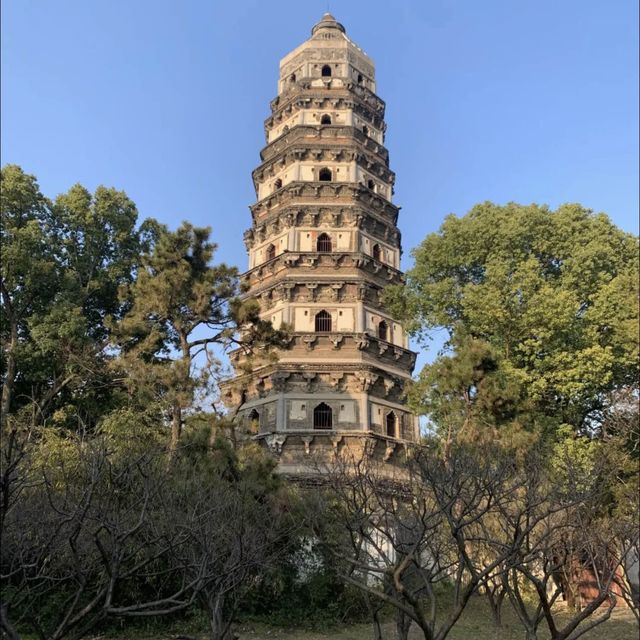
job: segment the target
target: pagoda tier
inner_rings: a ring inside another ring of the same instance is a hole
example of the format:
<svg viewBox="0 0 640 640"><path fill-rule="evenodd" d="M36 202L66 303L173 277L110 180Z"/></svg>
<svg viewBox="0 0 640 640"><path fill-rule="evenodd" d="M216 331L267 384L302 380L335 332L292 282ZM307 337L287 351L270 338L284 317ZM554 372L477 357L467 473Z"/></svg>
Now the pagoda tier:
<svg viewBox="0 0 640 640"><path fill-rule="evenodd" d="M387 285L403 283L400 267L401 237L397 225L399 209L391 202L395 180L385 143L384 102L376 96L375 69L372 60L347 37L343 26L327 13L312 31L313 36L281 61L277 96L271 103L271 114L264 123L267 145L260 153L261 163L252 173L257 200L251 208L252 226L243 235L249 256L249 270L243 275L247 294L259 300L262 318L288 330L289 344L275 359L258 353L250 357L238 350L230 358L237 374L222 387L227 404L237 410L238 421L257 439L264 442L279 456L281 471L297 473L316 447L335 451L346 442L360 441L365 450L379 450L382 460L391 460L418 438L418 422L405 405L405 389L416 361L403 328L384 307L382 292Z"/></svg>

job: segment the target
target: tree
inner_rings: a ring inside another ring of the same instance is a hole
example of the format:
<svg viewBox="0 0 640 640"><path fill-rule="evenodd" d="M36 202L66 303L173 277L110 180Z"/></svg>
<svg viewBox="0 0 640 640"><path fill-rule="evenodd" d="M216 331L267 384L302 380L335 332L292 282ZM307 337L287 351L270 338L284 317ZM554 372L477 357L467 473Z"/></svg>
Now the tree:
<svg viewBox="0 0 640 640"><path fill-rule="evenodd" d="M50 204L40 192L35 177L24 174L18 166L9 165L0 172L1 223L0 234L3 250L0 280L0 290L2 297L1 315L2 349L2 392L1 419L3 428L14 402L15 388L20 369L20 347L26 341L28 333L27 320L32 314L45 311L52 297L51 287L56 278L55 261L43 230Z"/></svg>
<svg viewBox="0 0 640 640"><path fill-rule="evenodd" d="M169 532L178 531L185 543L173 547L168 555L170 565L182 572L187 583L198 583L198 601L208 618L211 640L229 640L234 637L231 626L242 598L259 576L275 568L289 549L289 542L296 533L299 525L293 516L291 496L279 478L274 474L275 462L259 447L248 444L235 450L220 436L211 444L209 429L200 429L186 433L172 469L172 488L165 496L163 525Z"/></svg>
<svg viewBox="0 0 640 640"><path fill-rule="evenodd" d="M366 457L358 458L345 455L322 467L325 490L308 511L318 537L340 563L342 580L395 609L399 640L406 639L410 620L417 624L425 640L444 640L453 629L471 598L499 582L516 609L529 639L536 639L539 627L545 625L554 640L573 640L609 618L617 596L616 577L635 541L630 519L625 523L581 518L598 511L607 490L600 477L606 470L588 467L573 459L570 451L535 449L517 460L508 448L488 444L481 449L471 445L453 444L444 459L437 440L418 447L396 473ZM602 568L592 601L559 624L555 602L563 591L561 583L553 581L579 549L581 566ZM526 582L531 586L534 602L524 596ZM611 604L603 611L597 610L604 602Z"/></svg>
<svg viewBox="0 0 640 640"><path fill-rule="evenodd" d="M599 453L600 443L595 442L592 447L578 440L574 446L555 446L544 464L527 465L523 492L520 501L525 507L524 511L514 511L511 505L500 505L496 520L502 530L509 531L523 525L522 513L526 514L526 523L536 523L516 552L509 557L502 573L502 584L529 640L538 639L539 627L545 626L551 640L574 640L609 619L614 608L621 600L627 556L638 546L637 509L630 509L629 517L608 516L611 482L606 482L606 477L616 473L611 467L613 459ZM555 605L561 596L568 606L563 617Z"/></svg>
<svg viewBox="0 0 640 640"><path fill-rule="evenodd" d="M54 429L40 429L36 445L23 446L19 456L13 454L14 464L2 476L3 488L11 498L2 502L0 577L2 581L0 628L11 640L20 638L15 628L29 628L42 640L80 639L106 619L155 616L185 610L194 601L200 585L196 578L186 582L184 572L166 562L167 552L185 543L186 537L178 530L158 526L158 513L170 486L156 429L133 416L120 412L111 418L121 433L110 433L107 420L104 433L89 439L59 435ZM3 464L12 455L3 441Z"/></svg>
<svg viewBox="0 0 640 640"><path fill-rule="evenodd" d="M2 219L1 236L4 252L0 282L2 297L1 313L3 353L2 424L5 425L10 414L28 406L35 421L41 423L54 417L57 424L75 429L92 428L110 403L113 387L106 367L108 339L106 316L119 317L123 308L118 298L118 287L131 279L140 248L140 239L136 230L137 212L134 204L121 192L100 186L93 195L77 184L52 203L41 194L35 178L13 164L2 169Z"/></svg>
<svg viewBox="0 0 640 640"><path fill-rule="evenodd" d="M311 516L319 538L342 564L342 579L361 589L373 599L390 605L396 610L396 627L399 640L406 640L411 620L418 626L425 640L444 640L452 630L471 598L499 568L530 531L526 526L517 532L487 561L487 556L476 553L480 543L487 544L486 527L498 504L513 502L520 488L522 479L506 456L479 456L470 449L456 448L445 462L439 452L428 447L419 447L395 475L369 458L346 455L322 468L327 488L321 503L311 507ZM443 603L449 604L443 614Z"/></svg>
<svg viewBox="0 0 640 640"><path fill-rule="evenodd" d="M128 309L125 315L113 324L114 342L122 355L117 364L125 371L125 383L131 391L166 408L171 425L171 451L176 451L183 425L185 410L191 407L196 391L206 394L221 371L219 353L237 345L249 351L259 343L265 348L279 343L281 334L259 316L259 307L254 300L241 298L237 269L223 264L211 265L216 245L209 241L209 228L196 228L185 222L174 233L157 223L150 228L152 241L148 250L142 254L135 281L121 289L121 299Z"/></svg>
<svg viewBox="0 0 640 640"><path fill-rule="evenodd" d="M498 360L506 377L520 388L529 410L535 410L543 427L553 431L562 424L570 424L577 430L592 432L599 429L599 417L605 395L615 389L637 387L638 261L638 239L617 229L604 214L596 215L579 205L563 205L554 212L543 206L497 205L488 202L474 207L465 217L448 216L438 233L430 234L414 252L415 266L407 273L407 287L389 287L386 300L412 331L424 338L430 330L444 328L452 335L484 342Z"/></svg>
<svg viewBox="0 0 640 640"><path fill-rule="evenodd" d="M486 341L456 333L451 340L452 353L440 355L431 365L425 366L409 390L409 402L416 413L429 416L431 429L442 439L442 455L446 460L449 451L454 442L474 443L481 446L498 441L515 448L532 442L535 423L524 395L523 389L517 378L508 375L504 360L499 351Z"/></svg>

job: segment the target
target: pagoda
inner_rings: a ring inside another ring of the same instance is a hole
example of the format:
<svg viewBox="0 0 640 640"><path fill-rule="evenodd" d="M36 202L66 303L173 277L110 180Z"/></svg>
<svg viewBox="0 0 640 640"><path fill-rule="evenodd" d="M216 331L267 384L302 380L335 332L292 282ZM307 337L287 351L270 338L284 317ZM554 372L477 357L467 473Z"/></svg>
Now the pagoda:
<svg viewBox="0 0 640 640"><path fill-rule="evenodd" d="M328 13L312 28L311 37L281 60L277 97L271 101L271 114L265 121L266 145L260 153L261 163L252 173L257 199L251 207L252 225L244 234L250 265L244 276L248 295L259 300L262 317L290 331L289 349L279 351L277 360L255 358L250 370L241 351L231 355L236 374L223 388L227 404L234 407L237 422L277 456L281 473L303 474L314 454L359 445L383 462L395 460L418 438L418 421L405 405L405 387L416 361L402 326L385 310L380 297L386 285L402 283L400 267L401 236L397 226L399 208L392 203L395 174L390 170L385 140L385 103L377 96L374 63L346 34L344 26Z"/></svg>

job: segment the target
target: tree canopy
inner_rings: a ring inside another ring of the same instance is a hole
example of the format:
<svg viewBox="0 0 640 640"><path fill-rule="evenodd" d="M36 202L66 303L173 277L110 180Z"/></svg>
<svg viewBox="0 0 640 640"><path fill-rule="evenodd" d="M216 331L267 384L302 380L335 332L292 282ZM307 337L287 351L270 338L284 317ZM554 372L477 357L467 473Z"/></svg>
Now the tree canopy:
<svg viewBox="0 0 640 640"><path fill-rule="evenodd" d="M101 410L97 405L109 404L110 387L105 380L104 359L109 336L105 321L108 316L119 316L124 309L118 297L118 287L131 280L141 247L137 229L137 209L125 193L100 186L93 195L78 184L52 202L40 192L36 179L15 165L2 168L1 235L3 254L0 281L2 296L2 419L28 405L34 411L39 422L55 415L60 424L73 422L78 426L95 424Z"/></svg>
<svg viewBox="0 0 640 640"><path fill-rule="evenodd" d="M406 321L408 328L423 340L432 329L447 329L460 365L465 352L469 348L478 349L479 342L485 343L495 365L508 378L512 395L514 385L530 410L536 410L539 420L553 427L568 423L576 429L595 429L610 392L627 387L638 387L638 338L638 239L617 228L605 214L597 214L577 204L563 205L554 211L545 206L509 204L501 206L488 202L476 206L462 218L450 214L437 233L430 234L414 251L415 265L408 271L406 286L388 288L387 299L395 313ZM431 375L443 366L444 359L451 358L451 350L422 372L423 390L414 390L414 404L433 400ZM438 389L442 390L442 379L439 375Z"/></svg>

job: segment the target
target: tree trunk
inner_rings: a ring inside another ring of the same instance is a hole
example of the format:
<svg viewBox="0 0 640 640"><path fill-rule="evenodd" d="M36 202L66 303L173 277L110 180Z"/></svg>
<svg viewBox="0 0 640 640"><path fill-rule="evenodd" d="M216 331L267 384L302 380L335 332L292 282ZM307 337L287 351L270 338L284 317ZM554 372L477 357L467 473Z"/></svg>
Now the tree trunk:
<svg viewBox="0 0 640 640"><path fill-rule="evenodd" d="M411 623L411 619L402 611L398 609L396 612L396 633L398 640L408 640L408 636Z"/></svg>
<svg viewBox="0 0 640 640"><path fill-rule="evenodd" d="M212 595L207 598L207 602L209 613L211 634L210 632L210 640L235 640L235 636L232 631L230 621L224 619L224 608L225 600L223 595Z"/></svg>
<svg viewBox="0 0 640 640"><path fill-rule="evenodd" d="M176 404L172 408L171 434L169 455L170 459L174 458L178 448L181 434L182 424L182 414L181 407Z"/></svg>
<svg viewBox="0 0 640 640"><path fill-rule="evenodd" d="M16 322L10 318L10 338L5 350L6 358L6 372L5 379L2 385L2 389L0 409L0 428L4 430L10 408L13 394L13 390L16 372L16 365L15 354L18 344L18 334Z"/></svg>
<svg viewBox="0 0 640 640"><path fill-rule="evenodd" d="M373 640L383 640L382 628L380 619L379 618L380 609L379 608L372 611L372 636Z"/></svg>
<svg viewBox="0 0 640 640"><path fill-rule="evenodd" d="M9 640L20 640L20 637L10 622L8 618L7 610L8 606L4 603L0 603L0 629L3 633L3 638L6 634L6 638Z"/></svg>
<svg viewBox="0 0 640 640"><path fill-rule="evenodd" d="M499 628L502 627L501 611L504 598L506 594L505 590L501 589L493 591L487 588L486 593L494 621L495 626Z"/></svg>

